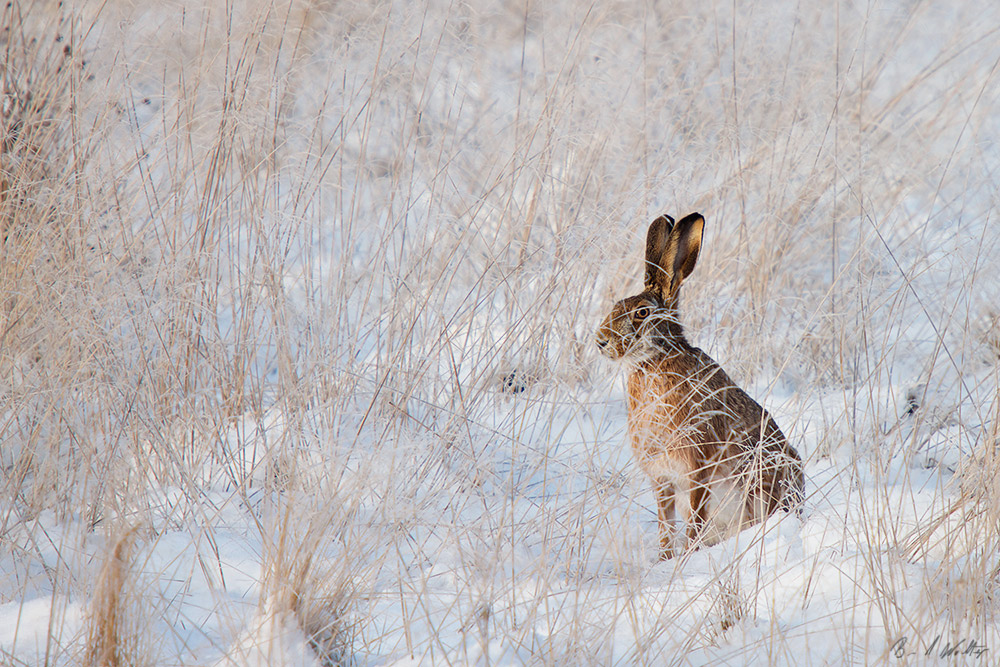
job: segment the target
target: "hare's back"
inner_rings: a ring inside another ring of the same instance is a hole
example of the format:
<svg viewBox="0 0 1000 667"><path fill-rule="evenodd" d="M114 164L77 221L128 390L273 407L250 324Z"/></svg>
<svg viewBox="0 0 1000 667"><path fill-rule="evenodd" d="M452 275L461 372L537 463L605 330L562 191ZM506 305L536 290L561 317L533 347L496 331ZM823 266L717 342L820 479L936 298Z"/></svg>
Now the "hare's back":
<svg viewBox="0 0 1000 667"><path fill-rule="evenodd" d="M663 440L680 440L743 449L782 447L786 439L766 410L735 383L725 371L707 354L698 348L690 347L675 354L666 354L652 363L636 368L629 380L629 413L637 416L636 425L648 430L659 430Z"/></svg>

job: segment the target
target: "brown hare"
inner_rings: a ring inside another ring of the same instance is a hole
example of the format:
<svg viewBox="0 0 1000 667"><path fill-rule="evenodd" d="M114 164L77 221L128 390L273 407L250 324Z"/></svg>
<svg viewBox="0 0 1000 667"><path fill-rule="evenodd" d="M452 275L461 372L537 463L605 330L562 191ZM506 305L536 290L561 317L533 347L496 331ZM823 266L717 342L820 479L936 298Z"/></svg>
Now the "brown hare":
<svg viewBox="0 0 1000 667"><path fill-rule="evenodd" d="M616 303L597 331L597 343L605 357L628 361L627 398L629 436L637 462L654 483L660 528L660 559L666 559L703 544L710 545L764 519L778 509L795 510L803 500L804 480L800 458L769 414L733 382L714 360L686 340L678 315L679 289L695 267L703 236L704 218L695 212L676 223L668 216L658 217L649 227L646 246L644 291Z"/></svg>

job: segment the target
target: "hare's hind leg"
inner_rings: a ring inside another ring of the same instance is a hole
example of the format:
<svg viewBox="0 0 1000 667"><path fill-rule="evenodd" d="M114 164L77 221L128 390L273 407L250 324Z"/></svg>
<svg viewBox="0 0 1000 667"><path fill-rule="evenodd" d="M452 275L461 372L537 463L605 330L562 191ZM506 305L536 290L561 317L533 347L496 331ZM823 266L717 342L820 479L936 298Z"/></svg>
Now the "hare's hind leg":
<svg viewBox="0 0 1000 667"><path fill-rule="evenodd" d="M692 473L693 478L690 483L690 487L688 491L690 500L689 515L686 520L688 548L696 550L706 528L708 520L709 483L709 477L704 470L697 470Z"/></svg>
<svg viewBox="0 0 1000 667"><path fill-rule="evenodd" d="M654 482L657 503L659 526L659 539L660 547L659 556L660 560L666 560L675 556L674 544L676 511L675 506L675 490L673 484L666 480L661 479Z"/></svg>
<svg viewBox="0 0 1000 667"><path fill-rule="evenodd" d="M763 521L777 509L780 493L779 477L782 471L775 465L773 454L763 447L756 447L747 457L747 466L742 475L743 496L744 508L741 529L747 528Z"/></svg>
<svg viewBox="0 0 1000 667"><path fill-rule="evenodd" d="M800 517L803 513L804 491L804 475L797 455L793 452L794 458L788 456L789 462L783 467L779 487L781 496L779 506L786 511L793 512Z"/></svg>

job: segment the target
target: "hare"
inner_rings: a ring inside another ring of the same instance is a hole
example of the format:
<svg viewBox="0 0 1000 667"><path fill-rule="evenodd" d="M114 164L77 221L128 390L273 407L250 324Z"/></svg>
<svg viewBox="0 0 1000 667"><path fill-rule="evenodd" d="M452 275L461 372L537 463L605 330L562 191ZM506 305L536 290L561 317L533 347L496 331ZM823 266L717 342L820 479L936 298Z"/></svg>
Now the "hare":
<svg viewBox="0 0 1000 667"><path fill-rule="evenodd" d="M703 544L711 545L761 521L779 509L796 510L803 500L804 480L800 458L766 410L738 387L712 358L686 340L678 315L679 287L694 269L701 245L705 220L694 212L676 223L668 216L657 217L649 227L646 245L644 291L617 302L600 326L595 337L603 356L629 363L627 405L629 438L639 466L653 480L660 528L660 559L667 559Z"/></svg>

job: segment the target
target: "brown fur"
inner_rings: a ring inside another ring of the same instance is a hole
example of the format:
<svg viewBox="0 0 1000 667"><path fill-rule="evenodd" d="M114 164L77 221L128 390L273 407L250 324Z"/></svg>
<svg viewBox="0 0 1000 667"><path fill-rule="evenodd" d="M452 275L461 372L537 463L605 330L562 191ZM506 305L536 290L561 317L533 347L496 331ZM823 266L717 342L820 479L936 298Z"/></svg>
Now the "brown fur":
<svg viewBox="0 0 1000 667"><path fill-rule="evenodd" d="M628 425L633 452L640 467L653 479L658 508L661 559L703 543L714 543L766 518L779 508L792 509L802 502L803 476L799 457L768 413L736 385L708 355L688 343L676 315L680 284L693 270L701 244L704 218L693 213L676 224L666 215L651 223L647 238L644 292L617 302L598 330L597 340L605 356L628 361L631 367L627 382ZM676 526L678 513L684 526Z"/></svg>

